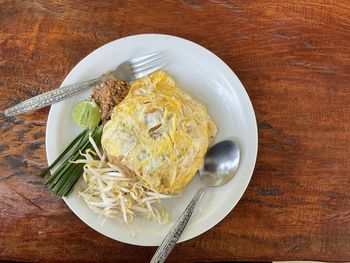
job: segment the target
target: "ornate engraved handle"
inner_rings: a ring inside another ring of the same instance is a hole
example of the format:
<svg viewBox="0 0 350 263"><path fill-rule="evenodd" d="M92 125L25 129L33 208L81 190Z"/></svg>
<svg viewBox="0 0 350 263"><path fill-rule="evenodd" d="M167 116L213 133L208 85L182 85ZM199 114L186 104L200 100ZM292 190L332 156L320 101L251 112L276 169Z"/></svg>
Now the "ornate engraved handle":
<svg viewBox="0 0 350 263"><path fill-rule="evenodd" d="M65 99L75 94L88 89L96 85L101 82L101 77L98 78L66 86L41 94L30 99L24 101L9 108L4 111L4 116L11 116L37 109L47 106Z"/></svg>
<svg viewBox="0 0 350 263"><path fill-rule="evenodd" d="M201 198L206 188L202 186L195 195L183 213L169 232L157 250L150 262L151 263L160 263L164 262L175 246L177 241L180 237L192 215L198 202Z"/></svg>

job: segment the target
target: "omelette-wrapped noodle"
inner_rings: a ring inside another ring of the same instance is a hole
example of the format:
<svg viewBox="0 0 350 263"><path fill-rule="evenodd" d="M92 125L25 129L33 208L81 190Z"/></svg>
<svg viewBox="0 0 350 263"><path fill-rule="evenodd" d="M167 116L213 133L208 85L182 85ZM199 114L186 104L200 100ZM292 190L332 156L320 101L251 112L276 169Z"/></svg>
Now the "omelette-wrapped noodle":
<svg viewBox="0 0 350 263"><path fill-rule="evenodd" d="M180 194L196 174L202 163L203 158L217 131L216 126L209 115L204 105L187 94L177 86L174 80L165 71L157 71L132 83L128 94L114 109L111 119L105 123L101 139L101 143L110 162L119 166L125 174L132 176L160 193L169 194Z"/></svg>
<svg viewBox="0 0 350 263"><path fill-rule="evenodd" d="M126 177L118 167L106 161L106 156L104 152L99 149L91 136L89 139L95 150L88 149L85 153L80 153L84 158L76 161L73 163L85 163L83 177L87 188L80 190L80 195L85 201L91 210L107 218L116 219L126 224L131 223L136 216L141 216L148 220L155 220L161 224L166 223L169 215L165 213L163 209L158 206L162 199L170 198L176 196L160 194L155 190L145 185L136 179Z"/></svg>

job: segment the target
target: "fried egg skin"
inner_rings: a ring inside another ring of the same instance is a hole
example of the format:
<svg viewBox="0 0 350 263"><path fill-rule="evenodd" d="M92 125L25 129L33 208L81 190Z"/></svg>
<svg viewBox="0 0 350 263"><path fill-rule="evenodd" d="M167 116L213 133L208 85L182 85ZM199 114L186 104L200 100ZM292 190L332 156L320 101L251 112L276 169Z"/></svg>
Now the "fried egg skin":
<svg viewBox="0 0 350 263"><path fill-rule="evenodd" d="M176 86L174 81L165 71L157 71L144 78L135 81L131 86L128 94L121 103L115 107L111 120L105 123L101 143L110 161L120 167L127 175L135 177L145 184L161 193L174 194L181 192L194 176L201 165L204 156L217 131L216 126L208 114L204 105L192 98L182 90Z"/></svg>

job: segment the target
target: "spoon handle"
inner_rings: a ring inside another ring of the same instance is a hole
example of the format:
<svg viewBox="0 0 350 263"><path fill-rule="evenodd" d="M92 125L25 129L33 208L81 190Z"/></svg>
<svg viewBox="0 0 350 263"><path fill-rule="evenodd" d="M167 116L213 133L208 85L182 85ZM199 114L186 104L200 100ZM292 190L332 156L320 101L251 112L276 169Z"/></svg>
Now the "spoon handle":
<svg viewBox="0 0 350 263"><path fill-rule="evenodd" d="M157 250L150 262L151 263L163 263L171 252L175 246L182 233L191 217L195 209L197 204L201 198L203 194L207 187L202 186L197 192L183 213L171 229Z"/></svg>

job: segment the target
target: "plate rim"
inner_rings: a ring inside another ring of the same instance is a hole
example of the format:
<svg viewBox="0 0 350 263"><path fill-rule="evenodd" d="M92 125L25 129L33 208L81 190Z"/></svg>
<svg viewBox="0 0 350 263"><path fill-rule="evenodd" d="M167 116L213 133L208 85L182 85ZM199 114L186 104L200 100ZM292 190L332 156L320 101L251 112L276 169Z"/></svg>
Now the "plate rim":
<svg viewBox="0 0 350 263"><path fill-rule="evenodd" d="M200 230L194 231L194 233L188 237L179 239L178 243L186 241L196 237L211 229L225 218L234 208L240 200L245 192L251 180L255 168L258 151L258 130L256 117L253 105L247 92L244 86L233 70L219 57L211 51L204 47L194 42L184 38L166 34L137 34L135 35L131 35L119 38L106 43L92 51L79 61L70 71L65 77L60 86L61 88L63 84L68 79L73 71L77 68L90 56L91 56L100 50L113 43L129 38L157 37L164 38L174 38L175 40L187 42L188 44L193 45L208 54L213 59L217 60L225 70L225 71L230 73L235 80L241 85L240 90L245 98L248 107L254 122L254 131L253 129L255 143L254 144L254 156L252 152L250 158L252 160L249 169L249 176L247 173L248 180L247 180L243 190L236 202L233 202L229 209L222 214L216 222L207 224L207 226ZM141 246L157 246L154 244L148 244L122 240L118 239L114 235L100 231L100 229L97 229L88 222L87 222L77 213L71 207L66 197L63 197L63 199L71 211L81 220L87 225L99 233L112 239L123 243ZM51 106L50 109L47 120L45 139L45 151L48 164L52 163L52 158L49 153L49 142L48 137L50 124L53 120L53 110Z"/></svg>

